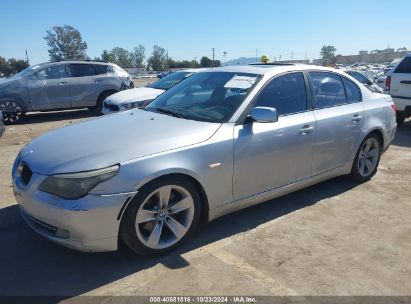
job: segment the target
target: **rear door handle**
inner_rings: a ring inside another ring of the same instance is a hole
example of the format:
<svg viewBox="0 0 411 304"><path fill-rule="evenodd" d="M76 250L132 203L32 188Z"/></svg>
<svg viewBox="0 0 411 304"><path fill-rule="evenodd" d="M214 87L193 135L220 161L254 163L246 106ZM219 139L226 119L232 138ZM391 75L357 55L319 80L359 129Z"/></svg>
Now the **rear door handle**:
<svg viewBox="0 0 411 304"><path fill-rule="evenodd" d="M402 84L411 84L411 80L403 80L399 82Z"/></svg>
<svg viewBox="0 0 411 304"><path fill-rule="evenodd" d="M356 122L356 123L361 121L362 120L362 116L357 114L358 115L354 115L351 120L354 122Z"/></svg>
<svg viewBox="0 0 411 304"><path fill-rule="evenodd" d="M306 125L304 126L300 129L300 133L303 134L307 134L313 132L314 128L314 127L310 125Z"/></svg>
<svg viewBox="0 0 411 304"><path fill-rule="evenodd" d="M95 80L95 83L99 83L103 81L102 79L98 80Z"/></svg>
<svg viewBox="0 0 411 304"><path fill-rule="evenodd" d="M58 85L63 85L67 83L68 82L58 82Z"/></svg>

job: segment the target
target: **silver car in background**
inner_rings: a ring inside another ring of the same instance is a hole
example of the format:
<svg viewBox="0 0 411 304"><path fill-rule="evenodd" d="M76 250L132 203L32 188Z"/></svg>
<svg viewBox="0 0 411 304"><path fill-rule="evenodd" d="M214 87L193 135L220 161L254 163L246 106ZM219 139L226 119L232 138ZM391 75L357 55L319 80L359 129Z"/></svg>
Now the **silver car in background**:
<svg viewBox="0 0 411 304"><path fill-rule="evenodd" d="M321 67L300 65L224 67L198 73L183 81L161 95L144 109L136 109L83 122L51 132L35 139L22 149L16 159L12 171L14 193L25 221L37 232L55 242L83 251L116 251L120 239L137 253L148 256L165 254L179 245L194 231L200 219L212 220L231 212L278 197L339 175L348 175L359 181L366 181L376 173L381 154L388 148L396 133L395 108L390 96L373 93L353 78L340 71Z"/></svg>
<svg viewBox="0 0 411 304"><path fill-rule="evenodd" d="M10 78L0 83L0 109L3 113L4 119L6 123L12 123L16 122L22 118L26 112L58 110L87 107L101 112L103 100L108 96L122 90L128 89L134 86L128 73L116 65L111 63L96 61L62 61L39 64L32 66Z"/></svg>
<svg viewBox="0 0 411 304"><path fill-rule="evenodd" d="M104 101L102 112L102 114L108 114L147 106L148 104L158 96L177 84L196 73L207 70L206 68L194 68L192 69L186 69L169 74L150 84L145 87L141 87L119 92L108 97Z"/></svg>

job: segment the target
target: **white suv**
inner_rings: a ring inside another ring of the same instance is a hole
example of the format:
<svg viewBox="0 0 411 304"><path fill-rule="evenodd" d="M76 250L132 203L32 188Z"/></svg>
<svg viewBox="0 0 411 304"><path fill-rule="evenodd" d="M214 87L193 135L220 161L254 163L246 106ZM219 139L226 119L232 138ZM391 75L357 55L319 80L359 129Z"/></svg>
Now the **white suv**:
<svg viewBox="0 0 411 304"><path fill-rule="evenodd" d="M406 118L411 116L411 53L406 55L392 72L387 76L385 84L385 93L390 94L397 108L397 123L400 127Z"/></svg>

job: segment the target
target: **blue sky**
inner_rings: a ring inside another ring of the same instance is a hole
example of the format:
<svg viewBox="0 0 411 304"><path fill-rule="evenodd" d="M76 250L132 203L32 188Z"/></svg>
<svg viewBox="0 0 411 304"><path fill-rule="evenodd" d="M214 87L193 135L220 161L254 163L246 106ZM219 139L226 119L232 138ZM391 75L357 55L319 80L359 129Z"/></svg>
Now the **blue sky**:
<svg viewBox="0 0 411 304"><path fill-rule="evenodd" d="M293 59L318 58L322 44L334 45L340 54L356 54L361 49L369 50L386 48L389 44L393 48L406 47L411 50L411 0L346 0L342 1L336 0L289 0L174 0L168 1L116 0L34 0L0 0L0 56L7 58L24 58L26 48L32 64L48 60L47 45L43 38L47 29L55 25L69 24L77 28L88 45L87 54L92 57L100 55L103 50L118 46L128 49L142 43L146 48L146 56L151 50L153 45L157 44L167 49L171 58L178 59L199 59L204 55L211 57L211 47L216 48L216 59L224 60L222 53L227 52L227 60L243 56L250 57L255 56L257 48L259 56L263 54L290 59L293 53Z"/></svg>

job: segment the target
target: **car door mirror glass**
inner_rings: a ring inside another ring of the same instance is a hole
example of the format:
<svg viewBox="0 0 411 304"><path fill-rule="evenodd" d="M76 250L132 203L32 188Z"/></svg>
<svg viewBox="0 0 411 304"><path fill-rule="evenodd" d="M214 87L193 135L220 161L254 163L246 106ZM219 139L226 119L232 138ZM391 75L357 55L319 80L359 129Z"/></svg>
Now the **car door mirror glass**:
<svg viewBox="0 0 411 304"><path fill-rule="evenodd" d="M277 122L278 120L278 113L276 109L271 107L255 107L251 109L251 113L250 116L253 120L253 121L263 123L270 123Z"/></svg>

